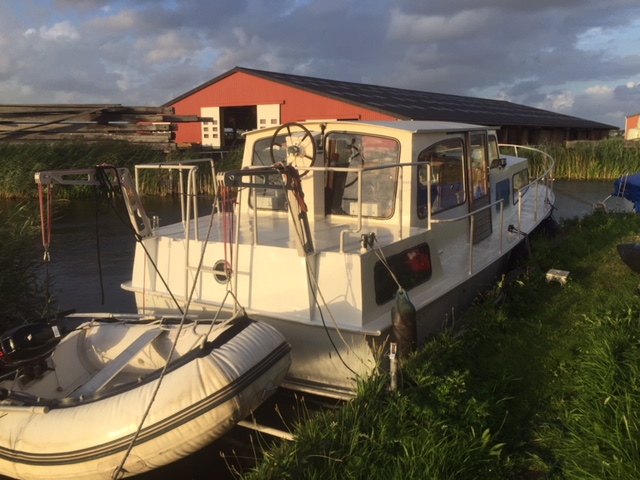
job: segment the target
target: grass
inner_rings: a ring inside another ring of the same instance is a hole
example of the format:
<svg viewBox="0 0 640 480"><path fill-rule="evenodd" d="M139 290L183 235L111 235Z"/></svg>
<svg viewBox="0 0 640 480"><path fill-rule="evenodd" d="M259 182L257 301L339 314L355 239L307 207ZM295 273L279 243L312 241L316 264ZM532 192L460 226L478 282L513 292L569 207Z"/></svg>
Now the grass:
<svg viewBox="0 0 640 480"><path fill-rule="evenodd" d="M297 441L271 447L254 471L245 473L246 479L519 479L607 479L640 478L640 300L637 293L640 277L623 264L616 252L616 244L640 241L640 216L629 214L599 214L564 222L557 237L532 240L533 254L514 276L510 276L466 314L466 329L437 336L410 359L404 370L401 392L388 392L386 376L381 374L361 382L359 396L335 411L323 411L311 416L296 426ZM545 272L552 267L571 271L567 285L546 281Z"/></svg>

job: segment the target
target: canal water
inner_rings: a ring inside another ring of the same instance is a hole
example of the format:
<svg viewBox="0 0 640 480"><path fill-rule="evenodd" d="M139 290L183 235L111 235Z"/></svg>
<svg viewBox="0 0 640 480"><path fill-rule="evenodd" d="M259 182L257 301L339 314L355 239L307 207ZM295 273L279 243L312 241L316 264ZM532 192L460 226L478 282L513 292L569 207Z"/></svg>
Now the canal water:
<svg viewBox="0 0 640 480"><path fill-rule="evenodd" d="M96 216L94 201L74 201L56 210L52 231L50 253L50 273L53 280L53 292L58 298L60 310L75 309L80 312L135 312L134 296L120 288L121 283L130 280L135 240L129 227L112 212ZM174 479L195 480L216 478L220 480L238 478L229 472L230 467L243 472L253 465L261 449L277 440L272 437L255 433L237 426L229 435L189 457L158 470L136 477L140 479L155 480ZM557 181L554 186L556 194L554 217L557 221L591 213L594 205L613 193L613 182L577 182ZM285 395L276 398L264 405L263 412L273 418L276 404L284 416L294 416L299 404L289 396ZM156 211L167 211L166 206L176 204L173 199L156 199L144 202L150 216ZM178 206L172 206L173 213L160 219L163 224L176 221L178 217ZM615 205L616 199L612 199L606 203L611 208ZM86 433L90 434L89 424ZM630 209L626 203L623 208Z"/></svg>

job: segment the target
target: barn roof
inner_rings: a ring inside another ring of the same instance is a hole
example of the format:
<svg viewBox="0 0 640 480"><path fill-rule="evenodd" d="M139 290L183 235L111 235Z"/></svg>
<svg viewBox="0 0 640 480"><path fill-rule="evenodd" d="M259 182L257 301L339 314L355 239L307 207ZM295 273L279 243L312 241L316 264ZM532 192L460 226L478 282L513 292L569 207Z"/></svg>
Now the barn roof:
<svg viewBox="0 0 640 480"><path fill-rule="evenodd" d="M203 84L168 102L163 106L169 106L231 75L240 72L367 109L380 112L402 120L430 120L460 122L497 126L551 127L559 128L598 129L615 130L617 127L597 122L504 101L395 88L258 70L240 67L235 68Z"/></svg>

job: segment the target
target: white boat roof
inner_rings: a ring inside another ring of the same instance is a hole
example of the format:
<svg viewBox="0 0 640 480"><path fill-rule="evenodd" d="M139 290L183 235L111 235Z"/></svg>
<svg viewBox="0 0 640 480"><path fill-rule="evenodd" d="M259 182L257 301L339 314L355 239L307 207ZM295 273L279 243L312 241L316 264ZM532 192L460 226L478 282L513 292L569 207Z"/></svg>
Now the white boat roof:
<svg viewBox="0 0 640 480"><path fill-rule="evenodd" d="M480 125L455 122L439 121L430 121L426 120L416 121L349 121L327 120L313 120L313 121L298 122L304 125L314 124L331 123L334 128L336 124L348 126L349 125L359 126L370 125L375 127L393 129L417 134L424 133L454 132L469 131L478 131L493 130L496 128ZM280 125L272 127L264 128L246 132L247 135L259 134L268 131L275 131Z"/></svg>
<svg viewBox="0 0 640 480"><path fill-rule="evenodd" d="M490 129L490 127L473 124L455 122L437 121L428 121L369 121L347 122L340 122L343 123L366 124L370 125L418 133L449 132L454 131L485 130Z"/></svg>

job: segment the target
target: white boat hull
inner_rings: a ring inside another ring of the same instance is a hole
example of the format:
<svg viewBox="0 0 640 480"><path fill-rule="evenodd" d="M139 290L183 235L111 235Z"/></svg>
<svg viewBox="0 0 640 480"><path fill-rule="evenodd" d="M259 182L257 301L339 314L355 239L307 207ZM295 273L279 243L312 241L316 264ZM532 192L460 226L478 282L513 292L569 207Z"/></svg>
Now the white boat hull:
<svg viewBox="0 0 640 480"><path fill-rule="evenodd" d="M515 156L502 155L495 132L483 126L448 122L404 121L400 122L310 121L303 124L288 124L247 133L242 168L215 176L217 196L209 215L198 215L198 161L136 166L136 182L151 171L156 175L167 172L181 176L181 222L165 225L147 218L130 182L124 182L127 198L136 197L128 208L139 237L131 278L122 288L134 293L140 314L161 314L187 310L193 315L228 317L239 309L277 328L292 345L293 363L283 385L300 391L347 398L357 394L356 377L367 377L388 359L394 296L406 293L415 308L417 329L412 345L422 345L431 334L454 324L477 295L493 284L506 269L514 250L551 214L553 207L553 159L543 152L521 146L507 146ZM46 171L39 176L41 183L64 183L63 174Z"/></svg>

